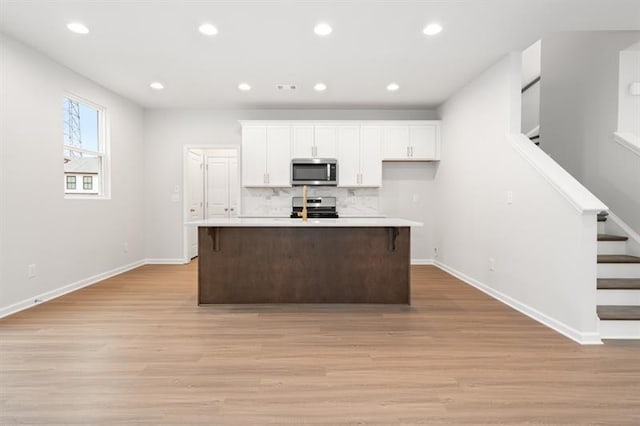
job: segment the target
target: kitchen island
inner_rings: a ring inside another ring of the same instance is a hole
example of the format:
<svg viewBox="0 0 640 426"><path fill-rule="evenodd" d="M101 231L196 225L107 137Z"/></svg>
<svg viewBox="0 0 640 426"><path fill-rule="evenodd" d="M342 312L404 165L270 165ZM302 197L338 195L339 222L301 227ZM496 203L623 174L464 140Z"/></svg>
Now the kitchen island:
<svg viewBox="0 0 640 426"><path fill-rule="evenodd" d="M188 226L198 226L198 304L289 303L358 303L381 304L410 304L410 227L422 226L421 223L391 218L363 218L311 219L305 222L300 219L276 218L237 218L233 219L212 219L188 222Z"/></svg>

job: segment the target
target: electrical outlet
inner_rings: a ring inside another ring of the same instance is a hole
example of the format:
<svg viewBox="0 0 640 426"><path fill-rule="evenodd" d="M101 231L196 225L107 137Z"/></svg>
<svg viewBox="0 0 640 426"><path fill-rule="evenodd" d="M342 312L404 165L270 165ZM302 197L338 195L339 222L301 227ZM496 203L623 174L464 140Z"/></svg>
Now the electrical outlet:
<svg viewBox="0 0 640 426"><path fill-rule="evenodd" d="M509 190L508 192L507 190L507 204L513 204L513 191Z"/></svg>
<svg viewBox="0 0 640 426"><path fill-rule="evenodd" d="M418 202L420 198L419 194L413 194L412 199L414 203Z"/></svg>
<svg viewBox="0 0 640 426"><path fill-rule="evenodd" d="M36 265L34 264L29 264L28 266L27 277L30 279L35 278L37 275L36 269Z"/></svg>
<svg viewBox="0 0 640 426"><path fill-rule="evenodd" d="M495 259L493 258L489 258L489 270L491 271L495 271Z"/></svg>
<svg viewBox="0 0 640 426"><path fill-rule="evenodd" d="M171 201L175 203L179 202L180 201L180 197L179 194L175 193L171 195Z"/></svg>
<svg viewBox="0 0 640 426"><path fill-rule="evenodd" d="M123 251L124 253L128 253L129 251L129 246L128 242L124 242L126 243L123 243Z"/></svg>

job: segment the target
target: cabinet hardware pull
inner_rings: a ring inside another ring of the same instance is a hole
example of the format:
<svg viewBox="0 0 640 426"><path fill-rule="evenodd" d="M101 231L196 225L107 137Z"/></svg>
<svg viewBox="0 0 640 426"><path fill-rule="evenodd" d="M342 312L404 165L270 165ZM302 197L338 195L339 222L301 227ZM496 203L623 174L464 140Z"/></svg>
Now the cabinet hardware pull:
<svg viewBox="0 0 640 426"><path fill-rule="evenodd" d="M408 145L407 148L407 157L410 157L410 149Z"/></svg>

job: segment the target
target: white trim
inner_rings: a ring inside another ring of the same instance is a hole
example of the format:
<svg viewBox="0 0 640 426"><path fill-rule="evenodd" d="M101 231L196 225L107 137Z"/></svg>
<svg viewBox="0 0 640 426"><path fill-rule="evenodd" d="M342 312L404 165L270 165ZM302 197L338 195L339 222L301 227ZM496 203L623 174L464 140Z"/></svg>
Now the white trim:
<svg viewBox="0 0 640 426"><path fill-rule="evenodd" d="M531 138L532 136L539 135L540 131L540 125L538 125L536 126L528 132L526 133L526 137Z"/></svg>
<svg viewBox="0 0 640 426"><path fill-rule="evenodd" d="M640 339L640 321L599 320L599 327L602 339Z"/></svg>
<svg viewBox="0 0 640 426"><path fill-rule="evenodd" d="M613 137L614 141L632 152L636 155L640 156L640 138L630 133L620 132L614 132Z"/></svg>
<svg viewBox="0 0 640 426"><path fill-rule="evenodd" d="M146 263L143 259L111 270L106 272L95 275L58 288L26 299L8 306L0 308L0 319L7 316L32 307L36 305L56 298L77 290L97 283L141 266Z"/></svg>
<svg viewBox="0 0 640 426"><path fill-rule="evenodd" d="M521 134L508 134L513 148L518 153L557 191L581 214L592 213L597 213L603 211L608 210L608 207L550 157L528 139L525 135Z"/></svg>
<svg viewBox="0 0 640 426"><path fill-rule="evenodd" d="M640 244L640 235L636 232L616 215L613 212L609 211L609 218L614 222L626 233L628 237L635 241L636 243Z"/></svg>
<svg viewBox="0 0 640 426"><path fill-rule="evenodd" d="M183 258L147 258L144 262L145 265L162 265L166 264L169 265L182 264L189 263L190 259L188 260L187 260Z"/></svg>
<svg viewBox="0 0 640 426"><path fill-rule="evenodd" d="M434 259L416 259L412 258L410 262L411 265L434 265Z"/></svg>
<svg viewBox="0 0 640 426"><path fill-rule="evenodd" d="M570 326L559 321L515 299L452 268L437 260L433 263L439 268L466 283L478 289L486 294L537 321L578 343L585 345L602 344L599 332L585 333L579 331Z"/></svg>
<svg viewBox="0 0 640 426"><path fill-rule="evenodd" d="M240 126L267 126L271 125L286 126L315 125L329 125L333 124L338 125L359 125L368 126L372 125L381 126L406 125L436 125L441 123L441 120L434 119L430 120L423 120L418 120L239 120Z"/></svg>

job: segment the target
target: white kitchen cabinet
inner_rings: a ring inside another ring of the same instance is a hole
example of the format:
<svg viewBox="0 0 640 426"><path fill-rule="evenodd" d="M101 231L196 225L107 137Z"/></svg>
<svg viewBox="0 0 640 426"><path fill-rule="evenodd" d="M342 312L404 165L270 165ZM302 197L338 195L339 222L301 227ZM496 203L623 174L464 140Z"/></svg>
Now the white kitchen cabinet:
<svg viewBox="0 0 640 426"><path fill-rule="evenodd" d="M339 186L346 187L381 187L382 181L381 144L382 136L380 126L339 126L338 131L338 148L339 152L338 159Z"/></svg>
<svg viewBox="0 0 640 426"><path fill-rule="evenodd" d="M291 135L291 126L243 126L242 143L242 185L246 187L290 187Z"/></svg>
<svg viewBox="0 0 640 426"><path fill-rule="evenodd" d="M237 158L206 156L205 192L206 218L227 218L236 217L238 213Z"/></svg>
<svg viewBox="0 0 640 426"><path fill-rule="evenodd" d="M267 140L267 126L244 126L242 129L242 186L266 186Z"/></svg>
<svg viewBox="0 0 640 426"><path fill-rule="evenodd" d="M318 125L315 128L315 150L313 158L336 158L338 150L337 151L338 131L338 126Z"/></svg>
<svg viewBox="0 0 640 426"><path fill-rule="evenodd" d="M360 131L360 174L361 172L360 182L360 186L378 187L382 186L382 128L379 126L361 126Z"/></svg>
<svg viewBox="0 0 640 426"><path fill-rule="evenodd" d="M359 126L341 126L338 130L338 172L339 186L354 187L359 186L360 178L360 151Z"/></svg>
<svg viewBox="0 0 640 426"><path fill-rule="evenodd" d="M439 124L425 125L399 125L385 126L383 132L383 160L394 161L432 161L439 160Z"/></svg>
<svg viewBox="0 0 640 426"><path fill-rule="evenodd" d="M316 147L314 141L314 125L304 125L300 126L292 126L292 158L313 158L316 150Z"/></svg>

